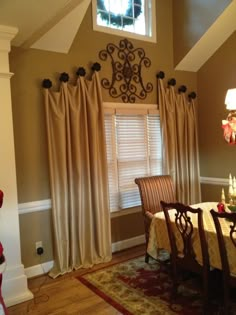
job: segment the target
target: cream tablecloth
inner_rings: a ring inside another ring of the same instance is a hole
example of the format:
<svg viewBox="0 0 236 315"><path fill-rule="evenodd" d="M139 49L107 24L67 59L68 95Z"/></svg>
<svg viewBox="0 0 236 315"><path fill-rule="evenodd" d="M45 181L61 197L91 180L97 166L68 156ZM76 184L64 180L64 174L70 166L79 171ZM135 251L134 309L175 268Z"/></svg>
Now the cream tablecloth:
<svg viewBox="0 0 236 315"><path fill-rule="evenodd" d="M205 202L201 203L190 206L196 208L201 208L203 211L203 222L206 235L206 239L208 244L208 248L210 260L210 265L214 268L221 269L221 264L219 251L217 237L213 220L209 210L213 209L217 211L217 202ZM147 252L151 256L155 258L157 257L157 248L163 248L170 251L170 247L167 229L164 214L164 212L160 212L155 214L150 227L150 234ZM226 245L230 267L231 273L236 274L236 250L231 241L229 237L229 228L230 222L223 219L221 222L222 231L225 236L226 241ZM193 244L197 260L201 265L202 261L199 236L198 236L196 215L191 218L194 227ZM177 242L177 246L181 251L182 244L181 237L178 238L178 234L176 234ZM170 210L170 219L174 221L174 211Z"/></svg>

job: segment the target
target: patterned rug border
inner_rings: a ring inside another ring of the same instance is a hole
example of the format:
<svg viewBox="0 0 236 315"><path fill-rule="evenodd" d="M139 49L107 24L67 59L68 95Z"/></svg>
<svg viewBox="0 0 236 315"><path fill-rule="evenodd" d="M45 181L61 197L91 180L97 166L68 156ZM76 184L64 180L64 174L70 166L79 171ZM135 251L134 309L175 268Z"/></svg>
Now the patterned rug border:
<svg viewBox="0 0 236 315"><path fill-rule="evenodd" d="M131 313L121 305L115 301L111 298L109 297L99 289L97 288L88 281L81 276L77 278L80 282L90 289L99 296L106 302L108 303L123 314L124 315L134 315Z"/></svg>
<svg viewBox="0 0 236 315"><path fill-rule="evenodd" d="M143 257L143 259L145 259L144 255L139 255L141 254L138 255L128 259L124 259L118 262L116 262L112 263L107 266L104 266L100 268L93 270L87 271L81 275L75 278L78 280L87 287L91 290L96 294L101 297L104 301L108 303L123 314L124 315L134 315L126 309L120 304L115 301L100 290L83 277L87 275L88 274L94 273L101 270L110 268L116 265L118 265L124 263Z"/></svg>

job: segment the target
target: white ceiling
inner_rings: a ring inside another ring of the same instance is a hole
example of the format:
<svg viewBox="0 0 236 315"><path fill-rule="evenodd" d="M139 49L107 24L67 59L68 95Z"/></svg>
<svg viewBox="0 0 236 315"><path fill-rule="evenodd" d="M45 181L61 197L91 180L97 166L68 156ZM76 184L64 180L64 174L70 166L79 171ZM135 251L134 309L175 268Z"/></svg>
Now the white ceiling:
<svg viewBox="0 0 236 315"><path fill-rule="evenodd" d="M68 52L69 48L77 32L89 4L92 0L0 0L0 21L1 25L13 26L19 29L18 33L12 42L12 46L22 46L26 48L33 47L42 49L46 49L47 42L49 46L47 50L51 50L63 52ZM66 29L66 36L63 35ZM64 27L64 23L66 23L66 27ZM53 47L55 41L55 49ZM49 35L45 35L49 32Z"/></svg>
<svg viewBox="0 0 236 315"><path fill-rule="evenodd" d="M34 48L64 53L68 53L77 32L89 5L92 0L0 0L0 25L15 27L19 30L12 42L12 46L20 46L26 48ZM201 67L236 29L236 0L233 0L221 15L176 67L177 70L194 71L198 71Z"/></svg>

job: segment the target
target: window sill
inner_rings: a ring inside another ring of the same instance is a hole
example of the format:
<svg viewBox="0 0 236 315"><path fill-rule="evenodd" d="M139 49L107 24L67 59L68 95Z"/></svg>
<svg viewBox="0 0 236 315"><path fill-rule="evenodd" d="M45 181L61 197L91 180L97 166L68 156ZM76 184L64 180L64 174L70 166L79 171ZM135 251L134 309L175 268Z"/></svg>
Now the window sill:
<svg viewBox="0 0 236 315"><path fill-rule="evenodd" d="M157 42L156 35L155 31L154 34L151 36L137 34L127 31L123 31L100 25L96 25L94 21L93 30L111 35L117 36L124 37L136 40L140 40L144 42L148 42L156 44Z"/></svg>
<svg viewBox="0 0 236 315"><path fill-rule="evenodd" d="M111 218L114 218L127 215L137 213L141 213L141 206L139 206L135 207L126 209L119 210L114 212L111 212Z"/></svg>

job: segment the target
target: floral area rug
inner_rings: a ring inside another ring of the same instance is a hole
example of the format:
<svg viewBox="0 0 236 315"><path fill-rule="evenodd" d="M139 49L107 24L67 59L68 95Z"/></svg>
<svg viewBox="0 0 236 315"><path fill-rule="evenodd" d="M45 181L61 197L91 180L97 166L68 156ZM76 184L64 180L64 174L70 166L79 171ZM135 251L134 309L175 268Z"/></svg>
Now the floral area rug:
<svg viewBox="0 0 236 315"><path fill-rule="evenodd" d="M81 281L81 282L92 290L124 315L157 315L174 314L193 315L202 314L202 301L200 296L196 290L188 285L187 287L179 286L178 296L173 302L170 297L171 289L171 282L168 270L161 269L158 263L154 260L150 259L148 264L144 262L144 257L141 257L130 260L96 271L88 273L77 278ZM213 309L208 315L216 314Z"/></svg>

